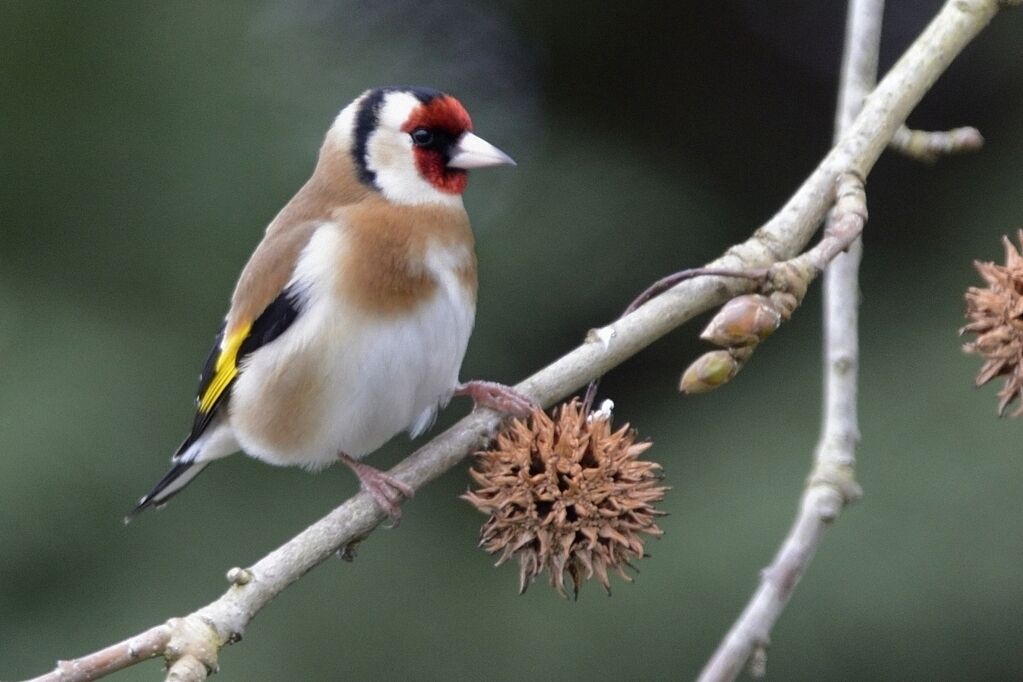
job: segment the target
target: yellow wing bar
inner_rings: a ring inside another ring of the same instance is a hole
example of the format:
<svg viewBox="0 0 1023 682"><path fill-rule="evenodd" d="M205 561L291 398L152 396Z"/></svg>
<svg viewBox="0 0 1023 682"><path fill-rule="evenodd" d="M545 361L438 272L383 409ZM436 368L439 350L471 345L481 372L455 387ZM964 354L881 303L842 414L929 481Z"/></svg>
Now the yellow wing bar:
<svg viewBox="0 0 1023 682"><path fill-rule="evenodd" d="M216 362L214 376L207 388L200 397L198 408L200 412L207 413L214 407L225 390L237 376L238 372L237 362L239 349L244 340L248 337L252 325L249 323L240 328L229 336L225 338Z"/></svg>

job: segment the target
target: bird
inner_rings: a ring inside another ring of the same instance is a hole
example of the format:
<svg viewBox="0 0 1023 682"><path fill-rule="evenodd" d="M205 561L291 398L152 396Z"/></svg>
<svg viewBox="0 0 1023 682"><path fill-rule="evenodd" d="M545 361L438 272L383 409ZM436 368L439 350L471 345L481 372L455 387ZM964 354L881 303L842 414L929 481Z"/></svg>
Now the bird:
<svg viewBox="0 0 1023 682"><path fill-rule="evenodd" d="M516 165L510 156L475 134L466 108L450 94L424 87L392 86L369 89L341 110L327 131L312 175L269 224L238 279L227 312L200 374L192 429L171 457L171 468L125 517L126 523L143 510L164 505L214 461L240 451L272 465L297 465L315 471L340 460L354 471L362 487L395 522L401 517L401 502L413 495L412 487L360 461L402 430L415 437L431 427L439 410L455 395L466 395L482 406L510 413L527 413L533 401L508 386L486 381L459 382L459 373L474 323L477 291L477 261L472 230L462 200L470 169Z"/></svg>

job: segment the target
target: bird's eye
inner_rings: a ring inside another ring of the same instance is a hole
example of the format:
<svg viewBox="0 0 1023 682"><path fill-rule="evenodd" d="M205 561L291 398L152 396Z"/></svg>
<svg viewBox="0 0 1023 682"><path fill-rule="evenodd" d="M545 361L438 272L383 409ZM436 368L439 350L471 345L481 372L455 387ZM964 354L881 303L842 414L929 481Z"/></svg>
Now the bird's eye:
<svg viewBox="0 0 1023 682"><path fill-rule="evenodd" d="M434 140L434 136L432 132L425 128L417 128L411 132L411 137L414 144L421 147L430 145Z"/></svg>

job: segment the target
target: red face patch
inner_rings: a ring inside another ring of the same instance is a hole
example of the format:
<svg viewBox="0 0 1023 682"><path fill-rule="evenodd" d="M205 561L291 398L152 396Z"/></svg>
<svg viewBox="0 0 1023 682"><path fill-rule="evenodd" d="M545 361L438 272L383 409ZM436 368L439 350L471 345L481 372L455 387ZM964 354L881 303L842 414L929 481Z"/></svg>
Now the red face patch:
<svg viewBox="0 0 1023 682"><path fill-rule="evenodd" d="M447 95L442 95L415 109L402 128L403 132L410 133L417 129L423 128L433 133L436 144L413 147L416 165L421 175L440 191L453 194L460 194L465 190L468 178L465 170L446 167L447 151L444 144L451 145L464 133L472 130L472 120L459 101Z"/></svg>

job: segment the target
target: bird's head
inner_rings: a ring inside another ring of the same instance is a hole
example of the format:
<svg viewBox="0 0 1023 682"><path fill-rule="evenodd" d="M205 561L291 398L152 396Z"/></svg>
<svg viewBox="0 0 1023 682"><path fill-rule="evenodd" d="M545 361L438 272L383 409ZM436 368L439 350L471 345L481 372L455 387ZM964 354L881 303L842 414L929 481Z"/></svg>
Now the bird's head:
<svg viewBox="0 0 1023 682"><path fill-rule="evenodd" d="M509 156L473 133L471 118L460 102L450 95L431 89L415 87L382 87L365 92L340 113L331 130L338 143L350 151L359 180L395 203L406 204L438 203L458 204L467 183L467 170L475 168L515 164Z"/></svg>

